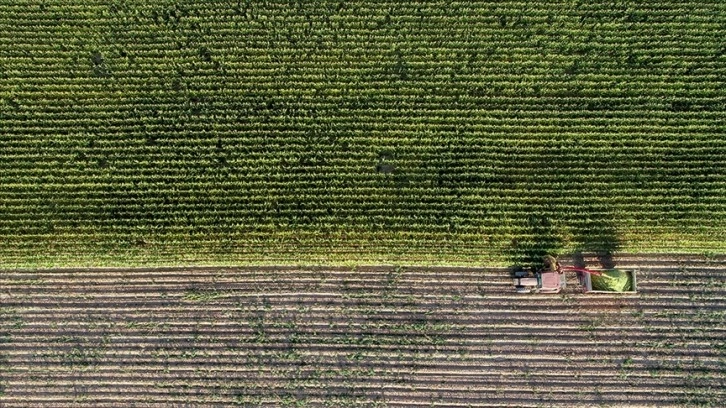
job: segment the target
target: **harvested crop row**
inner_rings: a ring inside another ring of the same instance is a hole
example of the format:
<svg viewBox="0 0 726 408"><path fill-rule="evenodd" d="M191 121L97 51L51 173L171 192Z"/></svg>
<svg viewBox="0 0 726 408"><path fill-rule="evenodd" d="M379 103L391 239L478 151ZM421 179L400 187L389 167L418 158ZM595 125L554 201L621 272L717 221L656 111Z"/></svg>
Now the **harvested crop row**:
<svg viewBox="0 0 726 408"><path fill-rule="evenodd" d="M639 294L623 296L582 295L573 278L563 294L523 296L513 293L507 268L364 267L360 268L218 268L104 269L3 271L1 275L0 362L3 368L1 404L9 407L106 406L136 403L152 406L162 404L277 406L288 404L315 406L402 406L438 404L448 406L579 406L586 404L661 406L724 405L726 378L723 371L726 285L723 259L687 257L664 259L634 255L621 257L624 264L639 266ZM590 264L597 258L584 256Z"/></svg>

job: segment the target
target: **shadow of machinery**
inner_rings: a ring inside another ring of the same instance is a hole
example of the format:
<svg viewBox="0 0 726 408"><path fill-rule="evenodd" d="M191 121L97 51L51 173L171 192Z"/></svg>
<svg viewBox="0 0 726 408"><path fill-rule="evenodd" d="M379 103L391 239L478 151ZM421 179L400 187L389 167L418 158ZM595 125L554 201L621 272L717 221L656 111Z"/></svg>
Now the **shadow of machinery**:
<svg viewBox="0 0 726 408"><path fill-rule="evenodd" d="M539 270L544 266L543 259L544 255L561 256L565 244L565 240L556 224L547 217L539 215L531 215L526 219L519 234L512 240L508 252L512 273L528 267L534 270ZM585 267L585 255L595 255L603 268L608 269L616 267L612 256L623 246L612 219L602 214L598 218L591 217L585 222L572 222L569 227L573 234L573 241L575 249L572 255L574 265L578 267Z"/></svg>
<svg viewBox="0 0 726 408"><path fill-rule="evenodd" d="M540 215L530 215L525 221L521 228L521 233L516 236L511 242L508 251L509 262L513 265L512 272L520 271L527 266L535 270L541 269L544 265L543 260L544 255L551 255L556 256L561 252L565 242L558 232L558 228L552 222L548 217Z"/></svg>
<svg viewBox="0 0 726 408"><path fill-rule="evenodd" d="M574 266L583 268L586 267L585 254L591 254L596 256L601 267L605 269L611 269L615 267L615 263L613 256L621 247L622 243L618 236L617 231L611 220L598 220L587 222L575 229L575 241L577 245L572 257Z"/></svg>

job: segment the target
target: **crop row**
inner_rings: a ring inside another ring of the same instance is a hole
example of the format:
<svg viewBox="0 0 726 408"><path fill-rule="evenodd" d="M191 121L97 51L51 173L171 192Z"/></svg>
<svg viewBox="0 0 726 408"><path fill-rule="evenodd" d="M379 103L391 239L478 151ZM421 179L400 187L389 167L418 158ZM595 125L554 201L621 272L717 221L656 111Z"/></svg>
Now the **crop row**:
<svg viewBox="0 0 726 408"><path fill-rule="evenodd" d="M386 267L347 269L254 268L37 270L4 271L0 276L3 288L0 331L7 347L0 350L5 365L3 406L110 406L130 403L277 406L298 404L312 406L402 406L439 404L449 406L517 406L597 404L683 406L697 404L723 406L723 321L724 286L723 260L677 257L670 259L631 256L616 261L641 266L638 295L598 296L578 294L572 278L564 295L523 296L512 293L508 268L403 268ZM665 266L649 267L651 261ZM588 265L596 258L587 255Z"/></svg>
<svg viewBox="0 0 726 408"><path fill-rule="evenodd" d="M366 251L379 253L417 247L423 259L436 258L437 249L462 252L448 260L500 259L512 252L570 251L576 249L571 229L581 231L580 244L599 242L607 248L720 250L724 216L726 141L722 134L724 56L722 12L719 1L663 1L653 4L428 1L409 3L380 0L344 2L245 1L83 4L76 0L0 3L0 68L0 225L4 238L0 259L39 261L49 250L65 262L75 256L125 258L117 248L136 241L147 256L197 253L201 263L228 257L215 246L233 240L236 250L289 261L299 256L339 254L337 260L367 259ZM156 230L156 240L142 236Z"/></svg>

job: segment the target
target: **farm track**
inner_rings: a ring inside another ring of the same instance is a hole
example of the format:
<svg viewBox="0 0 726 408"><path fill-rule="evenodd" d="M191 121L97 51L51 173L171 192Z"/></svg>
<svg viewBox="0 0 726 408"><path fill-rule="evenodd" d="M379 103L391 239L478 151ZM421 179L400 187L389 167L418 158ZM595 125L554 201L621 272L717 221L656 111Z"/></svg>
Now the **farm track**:
<svg viewBox="0 0 726 408"><path fill-rule="evenodd" d="M508 270L501 268L358 267L349 269L312 267L5 270L0 273L0 386L2 407L221 406L464 406L481 407L514 406L724 406L726 395L726 259L647 255L623 255L616 259L618 266L639 267L638 294L617 296L583 295L572 276L564 293L557 295L515 295L509 285ZM592 266L597 260L590 256L584 260Z"/></svg>

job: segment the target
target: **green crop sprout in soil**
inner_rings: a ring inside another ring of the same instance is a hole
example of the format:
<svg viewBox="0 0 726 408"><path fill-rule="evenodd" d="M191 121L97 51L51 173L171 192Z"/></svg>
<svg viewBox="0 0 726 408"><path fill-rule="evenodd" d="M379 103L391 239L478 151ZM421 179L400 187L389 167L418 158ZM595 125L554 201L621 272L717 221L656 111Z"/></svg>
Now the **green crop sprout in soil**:
<svg viewBox="0 0 726 408"><path fill-rule="evenodd" d="M0 266L204 264L509 264L540 259L542 254L590 251L723 253L726 249L726 138L724 131L726 50L723 1L595 2L291 1L20 1L0 3L0 200Z"/></svg>

